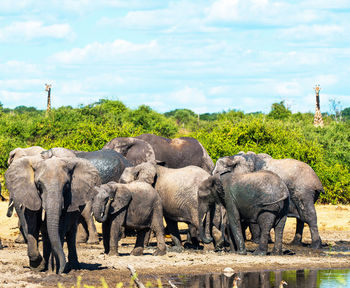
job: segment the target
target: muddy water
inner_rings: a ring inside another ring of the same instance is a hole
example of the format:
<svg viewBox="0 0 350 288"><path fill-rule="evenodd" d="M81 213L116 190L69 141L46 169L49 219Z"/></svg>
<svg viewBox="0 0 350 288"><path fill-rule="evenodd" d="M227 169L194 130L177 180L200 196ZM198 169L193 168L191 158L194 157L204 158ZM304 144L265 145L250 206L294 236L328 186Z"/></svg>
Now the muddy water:
<svg viewBox="0 0 350 288"><path fill-rule="evenodd" d="M214 274L183 276L175 276L170 278L171 282L178 287L205 288L220 288L233 287L235 277L238 276L241 280L237 282L238 288L244 288L261 287L268 288L279 287L282 280L288 283L284 288L327 288L350 287L350 269L346 270L298 270L276 271L270 271L238 273L232 275Z"/></svg>

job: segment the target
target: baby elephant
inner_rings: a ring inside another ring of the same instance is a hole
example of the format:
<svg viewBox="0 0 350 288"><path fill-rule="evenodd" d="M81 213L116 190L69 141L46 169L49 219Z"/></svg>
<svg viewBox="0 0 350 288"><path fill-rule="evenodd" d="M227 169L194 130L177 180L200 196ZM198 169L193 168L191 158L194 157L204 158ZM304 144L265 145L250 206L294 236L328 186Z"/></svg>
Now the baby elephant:
<svg viewBox="0 0 350 288"><path fill-rule="evenodd" d="M122 184L114 182L111 182L95 187L97 193L94 198L93 203L93 211L95 218L98 222L102 222L103 242L106 254L114 255L118 255L118 241L120 237L122 227L137 230L137 236L136 243L131 255L142 255L144 247L145 235L150 229L155 232L157 240L157 249L152 255L162 255L166 254L166 247L164 237L163 214L162 206L160 198L155 189L149 184L142 182L134 182L127 184Z"/></svg>

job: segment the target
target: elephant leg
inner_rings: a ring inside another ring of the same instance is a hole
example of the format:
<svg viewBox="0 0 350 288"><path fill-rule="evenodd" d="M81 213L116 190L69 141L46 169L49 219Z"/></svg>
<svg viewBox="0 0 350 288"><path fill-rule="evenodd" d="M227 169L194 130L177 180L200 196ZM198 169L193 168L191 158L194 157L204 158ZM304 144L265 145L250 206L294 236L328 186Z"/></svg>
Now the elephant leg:
<svg viewBox="0 0 350 288"><path fill-rule="evenodd" d="M240 215L238 210L232 199L230 200L232 201L227 201L227 215L230 229L234 238L234 241L237 247L237 253L240 254L245 255L247 254L243 236L242 231L241 223L240 219Z"/></svg>
<svg viewBox="0 0 350 288"><path fill-rule="evenodd" d="M296 226L296 230L294 238L291 244L296 245L302 245L302 237L304 226L304 222L298 218L296 218L297 223Z"/></svg>
<svg viewBox="0 0 350 288"><path fill-rule="evenodd" d="M68 265L69 269L80 269L80 265L78 261L78 258L76 248L76 242L77 224L77 220L79 215L78 212L73 212L69 215L69 225L68 230L66 233L66 239L68 250Z"/></svg>
<svg viewBox="0 0 350 288"><path fill-rule="evenodd" d="M123 221L121 220L125 218L125 213L120 213L123 215L119 215L117 216L111 215L110 235L109 244L109 255L119 255L118 248L118 244L119 240L121 237L121 232L122 228L121 224Z"/></svg>
<svg viewBox="0 0 350 288"><path fill-rule="evenodd" d="M277 223L275 225L275 229L274 227L275 233L275 242L272 254L277 255L282 255L282 247L283 233L285 225L287 218L287 216L283 216L282 218L278 219ZM269 234L270 236L270 233Z"/></svg>
<svg viewBox="0 0 350 288"><path fill-rule="evenodd" d="M79 215L79 219L77 227L77 233L76 237L77 243L86 243L88 239L87 227L86 223L84 219L81 215Z"/></svg>
<svg viewBox="0 0 350 288"><path fill-rule="evenodd" d="M168 230L171 236L173 243L174 247L171 249L174 250L176 252L182 252L183 250L183 248L181 242L181 237L179 231L177 222L173 220L166 217L165 218L167 224Z"/></svg>
<svg viewBox="0 0 350 288"><path fill-rule="evenodd" d="M84 219L83 221L86 225L86 229L88 233L88 238L87 243L90 244L98 244L99 242L98 236L96 228L92 214L92 202L88 202L81 213L82 218Z"/></svg>
<svg viewBox="0 0 350 288"><path fill-rule="evenodd" d="M45 268L45 262L40 253L38 247L38 243L39 233L41 226L41 211L32 211L28 209L25 209L24 214L25 220L27 224L27 250L31 269L41 271Z"/></svg>
<svg viewBox="0 0 350 288"><path fill-rule="evenodd" d="M305 216L305 213L304 215L305 221L309 226L310 231L312 240L311 247L315 249L320 249L322 246L322 242L318 231L317 220L317 216L316 211L314 205L309 205L309 208Z"/></svg>
<svg viewBox="0 0 350 288"><path fill-rule="evenodd" d="M106 220L106 221L102 223L102 231L103 239L104 253L107 254L110 252L110 237L111 223L109 219Z"/></svg>
<svg viewBox="0 0 350 288"><path fill-rule="evenodd" d="M152 231L154 231L156 237L157 243L157 248L155 252L153 254L154 256L158 256L165 255L166 253L166 247L164 235L163 214L163 210L160 202L159 201L159 205L155 205L155 207L153 213L152 221L151 225L151 229L147 230L145 237L145 241L149 242L149 238L151 234Z"/></svg>
<svg viewBox="0 0 350 288"><path fill-rule="evenodd" d="M145 229L137 231L137 233L136 242L134 247L132 251L131 250L131 255L135 256L139 256L143 255L144 245L145 237L147 230Z"/></svg>
<svg viewBox="0 0 350 288"><path fill-rule="evenodd" d="M268 241L270 232L275 222L276 218L276 216L272 213L267 211L260 214L257 221L259 225L261 233L259 241L259 245L257 249L254 251L254 255L265 255L267 254L268 246Z"/></svg>
<svg viewBox="0 0 350 288"><path fill-rule="evenodd" d="M190 239L194 249L198 249L200 245L199 244L198 234L198 230L196 226L192 224L188 224Z"/></svg>
<svg viewBox="0 0 350 288"><path fill-rule="evenodd" d="M249 223L249 228L251 235L251 241L257 244L259 243L260 235L260 228L258 224L256 223Z"/></svg>
<svg viewBox="0 0 350 288"><path fill-rule="evenodd" d="M43 256L45 263L45 270L47 270L50 259L51 251L52 253L51 243L49 239L49 238L46 225L46 221L44 221L42 225L41 230L43 245Z"/></svg>

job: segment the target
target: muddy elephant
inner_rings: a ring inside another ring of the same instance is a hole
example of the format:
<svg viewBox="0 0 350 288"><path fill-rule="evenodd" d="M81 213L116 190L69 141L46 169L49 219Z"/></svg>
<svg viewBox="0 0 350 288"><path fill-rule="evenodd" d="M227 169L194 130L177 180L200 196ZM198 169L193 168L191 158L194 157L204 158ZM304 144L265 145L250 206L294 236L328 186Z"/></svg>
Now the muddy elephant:
<svg viewBox="0 0 350 288"><path fill-rule="evenodd" d="M49 157L41 155L35 156L25 156L13 162L5 173L6 184L12 200L20 219L23 230L27 238L27 249L30 267L41 271L48 268L48 263L59 274L71 268L78 268L79 264L76 249L76 234L77 220L80 212L88 201L92 199L91 191L93 187L100 184L100 178L97 169L87 160L73 157L61 158L53 156ZM43 258L38 250L38 237L40 228L42 229L43 245ZM63 248L63 242L66 238L68 249L68 262L67 264ZM46 213L42 223L42 211Z"/></svg>
<svg viewBox="0 0 350 288"><path fill-rule="evenodd" d="M150 162L155 161L160 165L170 168L181 168L192 165L200 167L210 173L214 167L214 164L205 149L198 140L190 137L185 137L170 139L151 134L143 134L136 137L121 137L113 139L105 145L103 149L113 149L126 157L133 165L137 165L143 162Z"/></svg>
<svg viewBox="0 0 350 288"><path fill-rule="evenodd" d="M214 173L226 170L231 169L232 165L238 165L230 160L240 159L238 166L234 169L247 169L252 172L262 170L271 171L277 174L285 183L289 189L290 197L289 213L288 216L297 218L297 224L295 236L292 243L301 245L304 223L308 224L310 229L312 241L311 248L321 248L322 242L318 231L317 220L317 216L314 204L317 200L320 194L324 192L322 184L316 174L310 166L303 162L293 159L274 159L267 154L256 154L253 152L240 152L239 154L232 156L220 158L217 162Z"/></svg>
<svg viewBox="0 0 350 288"><path fill-rule="evenodd" d="M200 237L204 243L209 243L212 239L206 239L201 222L206 212L216 203L220 203L226 208L228 221L232 239L237 248L238 254L246 254L246 250L242 230L241 222L257 223L261 231L258 247L253 254L260 255L266 255L268 247L268 239L271 228L275 229L275 243L272 254L282 254L282 243L283 231L288 211L289 201L289 195L288 188L278 175L269 171L248 172L238 168L237 171L228 170L215 174L202 182L199 188L198 195L198 210L200 233Z"/></svg>
<svg viewBox="0 0 350 288"><path fill-rule="evenodd" d="M157 249L152 255L162 255L166 254L166 249L164 237L163 214L161 200L156 190L150 184L143 182L135 182L124 184L114 182L110 182L95 188L97 192L93 201L93 211L95 218L98 222L102 222L103 240L104 248L106 254L114 255L118 255L118 241L122 232L122 228L137 230L137 236L135 246L130 255L138 256L143 254L145 238L146 233L151 230L155 233L157 240Z"/></svg>
<svg viewBox="0 0 350 288"><path fill-rule="evenodd" d="M188 166L183 168L175 169L165 167L158 165L154 165L151 163L143 163L133 167L126 168L123 173L120 179L120 183L129 183L136 180L153 184L159 194L162 201L163 211L164 217L167 224L167 228L175 245L174 250L178 252L182 250L181 240L177 223L184 222L188 224L192 244L196 247L199 247L198 236L198 200L197 195L198 187L202 181L211 175L200 167L194 166Z"/></svg>

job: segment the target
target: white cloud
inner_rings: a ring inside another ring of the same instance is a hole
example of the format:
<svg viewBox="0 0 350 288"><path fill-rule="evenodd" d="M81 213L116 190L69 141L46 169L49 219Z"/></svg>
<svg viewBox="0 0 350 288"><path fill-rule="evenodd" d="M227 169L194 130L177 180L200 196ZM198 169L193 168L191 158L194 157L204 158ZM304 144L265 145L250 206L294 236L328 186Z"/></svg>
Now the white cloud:
<svg viewBox="0 0 350 288"><path fill-rule="evenodd" d="M104 61L102 60L110 61L114 58L124 54L141 53L139 52L145 53L154 54L157 47L157 41L153 40L148 43L144 44L138 44L119 39L118 39L113 42L109 42L103 43L96 42L89 44L82 48L75 48L69 51L65 51L57 53L52 57L55 60L62 63L78 63L86 61L90 62L95 61Z"/></svg>
<svg viewBox="0 0 350 288"><path fill-rule="evenodd" d="M203 92L203 91L200 90L196 88L192 88L187 86L184 89L174 92L170 94L170 99L179 103L180 104L192 104L197 103L206 102L207 100Z"/></svg>
<svg viewBox="0 0 350 288"><path fill-rule="evenodd" d="M32 75L30 76L41 74L41 72L39 68L36 64L33 64L21 61L20 61L13 60L2 63L0 63L0 75L4 75L4 77L8 77L12 75L16 75L17 77L20 75Z"/></svg>
<svg viewBox="0 0 350 288"><path fill-rule="evenodd" d="M238 12L238 8L239 0L218 0L213 3L210 8L207 9L208 16L208 20L212 20L215 21L219 20L224 21L235 21L239 18Z"/></svg>
<svg viewBox="0 0 350 288"><path fill-rule="evenodd" d="M38 21L29 21L25 22L14 22L7 26L0 28L0 42L19 42L42 38L68 39L72 38L74 34L69 24L57 24L49 25L45 26L42 22Z"/></svg>

